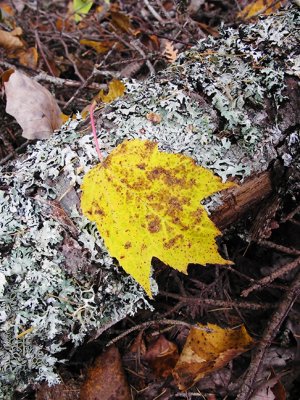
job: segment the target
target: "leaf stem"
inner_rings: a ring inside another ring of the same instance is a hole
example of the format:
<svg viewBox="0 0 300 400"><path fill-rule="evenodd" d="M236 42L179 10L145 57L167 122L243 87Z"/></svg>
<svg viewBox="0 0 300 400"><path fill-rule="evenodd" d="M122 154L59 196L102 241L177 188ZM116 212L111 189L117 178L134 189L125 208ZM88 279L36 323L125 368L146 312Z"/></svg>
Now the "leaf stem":
<svg viewBox="0 0 300 400"><path fill-rule="evenodd" d="M104 161L103 160L103 156L99 147L98 139L97 137L95 125L94 116L94 112L96 104L97 103L93 102L90 107L90 109L89 111L91 123L93 136L94 138L96 149L100 162Z"/></svg>

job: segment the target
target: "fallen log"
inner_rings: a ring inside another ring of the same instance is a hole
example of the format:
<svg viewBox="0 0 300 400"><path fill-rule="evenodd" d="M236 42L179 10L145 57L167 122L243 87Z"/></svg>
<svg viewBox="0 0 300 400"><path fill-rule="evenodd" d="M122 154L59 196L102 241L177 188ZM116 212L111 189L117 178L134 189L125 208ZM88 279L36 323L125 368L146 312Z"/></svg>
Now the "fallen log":
<svg viewBox="0 0 300 400"><path fill-rule="evenodd" d="M279 208L283 198L287 196L295 204L299 199L300 147L299 128L299 58L297 38L299 11L295 5L272 16L262 18L255 24L222 31L219 38L209 38L200 42L196 47L181 55L170 68L144 82L126 82L127 95L96 113L98 139L103 153L107 155L125 139L137 138L157 141L161 150L189 155L199 164L210 169L224 180L232 179L240 185L207 201L206 206L217 226L223 229L242 219L246 215L258 218L258 228L244 233L255 240L267 220L260 217L258 210L273 207L270 219ZM8 393L10 388L21 387L35 380L47 380L50 385L59 381L54 368L57 354L70 339L77 346L88 335L98 335L114 323L143 307L151 307L141 288L129 277L124 274L109 255L95 226L82 216L79 205L82 176L97 162L97 154L91 137L89 122L71 121L49 139L29 146L25 155L3 167L0 175L1 251L0 290L1 299L0 328L1 345L0 354L2 374L0 382L0 392ZM265 238L270 227L264 228L261 237Z"/></svg>

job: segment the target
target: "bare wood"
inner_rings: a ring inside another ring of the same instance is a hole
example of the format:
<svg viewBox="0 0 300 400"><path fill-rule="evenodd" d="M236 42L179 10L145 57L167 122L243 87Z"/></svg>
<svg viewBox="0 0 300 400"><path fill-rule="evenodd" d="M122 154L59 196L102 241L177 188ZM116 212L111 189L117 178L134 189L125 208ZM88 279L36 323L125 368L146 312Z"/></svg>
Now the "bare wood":
<svg viewBox="0 0 300 400"><path fill-rule="evenodd" d="M212 213L212 219L219 228L223 229L227 227L232 223L238 220L253 207L269 196L272 192L272 185L269 171L265 171L259 175L249 178L246 182L239 186L228 190L222 199L223 204Z"/></svg>

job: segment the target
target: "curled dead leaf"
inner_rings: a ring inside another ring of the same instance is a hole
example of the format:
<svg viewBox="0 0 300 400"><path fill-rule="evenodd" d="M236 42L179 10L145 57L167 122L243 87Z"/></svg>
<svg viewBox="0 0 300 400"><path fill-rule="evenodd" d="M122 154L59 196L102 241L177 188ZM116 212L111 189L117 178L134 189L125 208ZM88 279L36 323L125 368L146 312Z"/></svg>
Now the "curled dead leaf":
<svg viewBox="0 0 300 400"><path fill-rule="evenodd" d="M259 15L269 15L277 11L286 1L279 1L275 2L274 0L255 0L249 4L242 10L237 14L237 17L246 21Z"/></svg>
<svg viewBox="0 0 300 400"><path fill-rule="evenodd" d="M146 359L156 375L159 377L165 378L171 375L173 369L179 358L178 349L176 344L166 339L164 335L160 335L158 339L153 343L149 347L144 357Z"/></svg>
<svg viewBox="0 0 300 400"><path fill-rule="evenodd" d="M9 32L2 30L0 30L0 46L2 47L8 51L15 51L16 49L20 49L24 47L24 44L20 38L22 34L22 30L19 26L13 30L14 31Z"/></svg>
<svg viewBox="0 0 300 400"><path fill-rule="evenodd" d="M61 112L54 98L48 90L26 75L18 71L15 71L9 76L8 81L4 83L7 101L6 112L14 117L22 128L23 130L23 136L28 139L44 139L49 138L52 133L62 125Z"/></svg>
<svg viewBox="0 0 300 400"><path fill-rule="evenodd" d="M112 47L116 42L114 41L97 41L85 39L81 39L80 42L81 45L85 45L85 46L93 48L98 53L105 53L111 49Z"/></svg>
<svg viewBox="0 0 300 400"><path fill-rule="evenodd" d="M125 14L117 11L111 11L111 13L112 23L114 27L129 34L136 35L140 32L136 29L132 26L130 18Z"/></svg>
<svg viewBox="0 0 300 400"><path fill-rule="evenodd" d="M173 371L174 378L180 390L186 390L192 386L206 375L228 364L231 360L244 352L248 351L253 343L252 339L247 332L244 326L237 329L225 329L213 324L209 324L205 326L198 324L198 327L193 327L190 332L180 357Z"/></svg>

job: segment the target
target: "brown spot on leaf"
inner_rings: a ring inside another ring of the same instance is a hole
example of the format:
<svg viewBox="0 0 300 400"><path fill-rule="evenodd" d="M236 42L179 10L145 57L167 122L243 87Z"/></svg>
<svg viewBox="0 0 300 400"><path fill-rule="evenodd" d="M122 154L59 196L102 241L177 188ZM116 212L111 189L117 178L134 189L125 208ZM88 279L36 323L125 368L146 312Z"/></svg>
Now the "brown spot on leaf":
<svg viewBox="0 0 300 400"><path fill-rule="evenodd" d="M111 163L111 159L109 156L102 162L102 166L107 169L110 167Z"/></svg>
<svg viewBox="0 0 300 400"><path fill-rule="evenodd" d="M95 214L105 216L105 212L100 208L99 209L99 205L95 211L94 210Z"/></svg>
<svg viewBox="0 0 300 400"><path fill-rule="evenodd" d="M159 217L157 216L152 216L149 218L151 218L149 222L148 223L148 228L149 232L154 233L156 233L160 231L161 229L161 222Z"/></svg>
<svg viewBox="0 0 300 400"><path fill-rule="evenodd" d="M175 245L178 240L183 239L183 235L176 235L175 237L166 242L164 242L164 248L169 249Z"/></svg>
<svg viewBox="0 0 300 400"><path fill-rule="evenodd" d="M180 212L182 211L182 204L180 200L179 199L175 197L171 197L169 200L168 205L167 214L174 217Z"/></svg>
<svg viewBox="0 0 300 400"><path fill-rule="evenodd" d="M176 175L175 171L170 171L162 167L158 167L153 169L147 173L147 178L152 181L152 180L161 179L168 185L171 186L178 185L185 186L186 182L184 178L177 178Z"/></svg>
<svg viewBox="0 0 300 400"><path fill-rule="evenodd" d="M144 163L139 163L141 164L137 164L137 167L142 170L145 170L146 166L146 164Z"/></svg>
<svg viewBox="0 0 300 400"><path fill-rule="evenodd" d="M146 141L145 146L146 149L149 150L150 150L154 149L157 145L157 143L153 141Z"/></svg>
<svg viewBox="0 0 300 400"><path fill-rule="evenodd" d="M197 224L201 223L201 221L204 210L200 208L199 208L194 212L192 214L193 219L194 217L194 222Z"/></svg>

